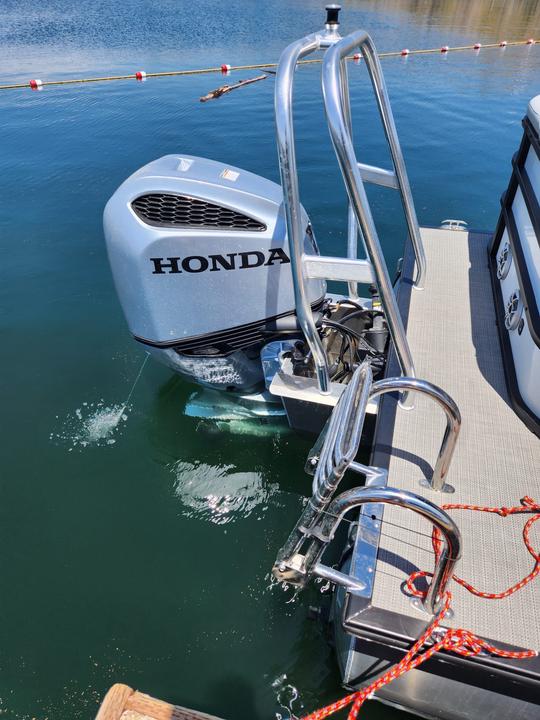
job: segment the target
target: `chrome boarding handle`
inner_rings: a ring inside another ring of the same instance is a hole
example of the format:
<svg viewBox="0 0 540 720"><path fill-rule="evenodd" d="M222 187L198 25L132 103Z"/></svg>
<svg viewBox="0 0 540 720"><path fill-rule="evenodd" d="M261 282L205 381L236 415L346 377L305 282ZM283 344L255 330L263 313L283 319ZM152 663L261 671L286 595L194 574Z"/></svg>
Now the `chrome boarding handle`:
<svg viewBox="0 0 540 720"><path fill-rule="evenodd" d="M307 36L289 45L281 55L276 73L275 90L275 110L276 136L286 225L290 252L291 266L296 312L299 323L313 356L318 384L321 393L326 394L330 393L330 381L328 361L314 322L306 293L303 263L303 249L304 236L301 224L301 208L298 182L292 106L294 75L299 60L318 50L327 48L339 41L338 24L327 22L324 30ZM346 117L350 117L350 108L347 101L345 108ZM346 82L346 76L339 80L343 87ZM340 73L346 72L344 65Z"/></svg>
<svg viewBox="0 0 540 720"><path fill-rule="evenodd" d="M370 398L390 392L418 392L432 398L443 410L446 417L446 427L431 480L427 479L420 484L435 491L446 492L453 492L453 487L445 482L448 475L449 469L461 428L461 415L458 407L452 397L439 387L427 381L421 379L404 377L382 379L373 383L371 387ZM350 469L354 469L353 462Z"/></svg>
<svg viewBox="0 0 540 720"><path fill-rule="evenodd" d="M355 47L365 44L369 37L364 31L358 31L337 43L327 51L323 62L322 79L323 96L328 124L332 140L345 183L348 195L364 239L368 256L375 273L383 307L403 374L411 377L415 376L413 360L406 336L405 331L368 201L347 123L347 115L344 109L341 76L343 58ZM375 88L372 62L366 53L366 63ZM384 89L384 82L381 75L380 80ZM417 266L421 268L421 258ZM387 102L386 92L383 101ZM379 94L376 99L381 102Z"/></svg>
<svg viewBox="0 0 540 720"><path fill-rule="evenodd" d="M301 225L301 210L297 172L292 109L292 97L294 74L299 60L320 48L320 39L315 35L311 35L289 45L282 53L277 67L275 86L275 114L277 145L287 233L289 244L295 303L298 321L312 352L321 392L328 393L330 389L328 362L312 316L304 282L302 257L303 253L303 235Z"/></svg>
<svg viewBox="0 0 540 720"><path fill-rule="evenodd" d="M364 254L367 258L367 251L362 233L359 229L354 210L350 201L348 202L347 224L347 258L357 261L358 257L358 234L360 236L364 251ZM341 87L345 118L349 132L352 139L352 115L350 106L349 85L347 65L344 58L341 63L340 73ZM358 281L348 281L348 291L350 299L358 299Z"/></svg>
<svg viewBox="0 0 540 720"><path fill-rule="evenodd" d="M313 576L328 578L333 575L332 581L349 589L364 589L364 584L352 577L329 568L320 563L321 556L333 538L336 530L344 516L351 510L368 503L378 503L395 505L414 511L429 520L441 533L443 540L443 547L436 561L432 579L423 602L424 610L433 615L440 611L448 583L453 575L455 566L461 555L461 536L458 527L449 515L435 504L419 495L410 492L389 487L363 487L344 492L332 501L318 526L312 530L306 541L304 552L286 557L280 553L273 568L273 574L277 579L303 588Z"/></svg>
<svg viewBox="0 0 540 720"><path fill-rule="evenodd" d="M347 36L340 41L327 56L324 65L328 66L329 72L336 73L338 65L342 64L347 55L357 48L361 49L369 74L378 106L386 138L389 145L395 173L396 189L400 190L404 211L409 232L414 248L417 270L415 285L416 289L422 289L426 273L426 259L407 173L387 90L380 62L373 41L366 31L360 30ZM342 105L348 98L342 91L341 100ZM347 125L352 145L351 125L349 121ZM323 65L323 93L326 73ZM349 120L346 112L345 121ZM355 166L359 166L355 159Z"/></svg>

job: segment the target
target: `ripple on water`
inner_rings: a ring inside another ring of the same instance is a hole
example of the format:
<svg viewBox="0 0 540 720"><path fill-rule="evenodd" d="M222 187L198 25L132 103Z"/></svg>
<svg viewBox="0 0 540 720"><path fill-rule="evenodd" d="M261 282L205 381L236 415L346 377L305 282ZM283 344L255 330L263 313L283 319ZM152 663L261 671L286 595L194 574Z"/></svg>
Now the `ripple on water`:
<svg viewBox="0 0 540 720"><path fill-rule="evenodd" d="M91 446L110 446L116 442L115 435L117 436L122 426L128 419L126 404L106 405L102 399L96 402L84 403L72 413L68 414L58 431L50 433L50 440L58 444L68 444L70 453L75 448L81 449Z"/></svg>
<svg viewBox="0 0 540 720"><path fill-rule="evenodd" d="M290 683L286 674L282 674L276 678L272 683L272 687L274 692L277 703L284 712L276 712L275 715L276 720L296 720L298 717L293 706L296 703L300 703L300 707L297 711L301 709L301 703L298 690L295 686Z"/></svg>
<svg viewBox="0 0 540 720"><path fill-rule="evenodd" d="M214 466L202 463L196 464L179 460L171 466L175 478L174 489L177 496L181 501L186 511L187 516L204 520L217 524L224 524L248 517L254 512L258 512L257 519L261 519L268 508L268 501L279 489L277 483L267 483L258 472L234 472L234 465Z"/></svg>

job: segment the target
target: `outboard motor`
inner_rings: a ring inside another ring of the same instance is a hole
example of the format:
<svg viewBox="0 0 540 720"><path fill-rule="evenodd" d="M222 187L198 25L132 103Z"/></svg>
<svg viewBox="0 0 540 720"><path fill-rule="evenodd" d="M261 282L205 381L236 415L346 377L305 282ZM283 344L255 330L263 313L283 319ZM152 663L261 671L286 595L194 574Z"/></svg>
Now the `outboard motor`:
<svg viewBox="0 0 540 720"><path fill-rule="evenodd" d="M249 172L200 157L167 155L141 168L123 183L108 202L104 215L104 226L109 258L118 295L131 332L160 361L197 382L214 388L251 392L261 387L264 381L260 353L265 344L277 339L301 337L294 312L295 305L281 186ZM323 280L309 280L306 284L309 301L315 311L323 305L326 287ZM305 229L304 253L319 254L307 214L302 208L302 224Z"/></svg>

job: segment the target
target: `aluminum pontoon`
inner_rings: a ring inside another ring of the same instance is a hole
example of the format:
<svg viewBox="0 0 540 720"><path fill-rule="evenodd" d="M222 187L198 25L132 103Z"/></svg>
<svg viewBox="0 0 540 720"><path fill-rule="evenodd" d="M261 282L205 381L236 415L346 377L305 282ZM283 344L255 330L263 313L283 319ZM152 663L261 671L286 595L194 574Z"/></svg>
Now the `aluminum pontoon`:
<svg viewBox="0 0 540 720"><path fill-rule="evenodd" d="M304 403L328 402L333 393L340 397L306 464L313 476L313 495L275 562L275 577L302 588L317 577L334 582L332 617L337 656L345 687L353 689L369 686L403 658L446 602L448 589L453 593L452 609L441 618L441 627L425 642L428 649L447 628L465 628L484 641L516 655L540 649L539 584L530 581L513 593L501 592L540 572L539 505L528 497L517 514L506 513L526 495L540 500L540 136L540 95L529 103L523 134L495 233L475 232L452 220L440 227L419 229L380 64L371 38L362 30L340 39L335 24L327 23L324 30L290 45L282 54L277 75L276 113L280 159L298 317L316 362L316 380L291 378L286 362L276 376L270 390ZM375 698L427 718L517 718L529 720L540 717L540 658L499 657L485 650L462 654L440 650L426 662L376 690ZM348 261L307 257L301 253L291 100L295 65L300 58L323 49L322 88L329 129L350 201ZM376 282L392 341L383 379L374 380L368 358L358 365L344 390L329 392L328 362L306 302L303 284L310 274L349 280L354 297L354 282ZM358 50L366 63L391 151L394 170L367 167L358 161L353 147L345 58ZM395 288L391 286L363 183L371 182L400 190L409 228L400 279ZM349 520L348 539L338 568L324 564L324 554L342 520ZM369 405L377 406L369 465L357 458ZM432 571L420 599L406 581L420 571ZM339 485L345 473L358 478L355 488L339 493ZM366 260L356 260L356 228L365 242ZM503 508L499 514L465 510L463 506ZM438 529L438 556L434 563L432 527ZM456 580L458 576L481 590L475 595ZM522 540L523 526L528 519L529 550Z"/></svg>
<svg viewBox="0 0 540 720"><path fill-rule="evenodd" d="M277 579L302 588L318 577L334 582L332 619L338 660L346 688L373 687L373 681L402 660L436 615L441 626L425 640L428 651L438 637L463 637L451 628L465 628L477 637L470 652L452 652L442 647L424 664L377 688L375 698L431 719L458 720L474 717L530 720L540 717L540 659L516 657L540 649L539 585L530 581L494 600L483 598L540 573L539 506L526 495L540 501L540 96L531 101L524 122L524 132L495 234L468 230L462 221L446 221L441 228L419 228L406 169L377 52L369 34L362 30L340 37L338 6L330 5L324 28L288 46L281 56L276 76L275 110L281 187L250 173L198 157L169 155L141 169L122 185L106 207L105 228L115 282L133 335L161 361L205 386L242 394L245 401L282 403L292 427L320 434L305 466L313 477L313 492L299 521L277 556L273 572ZM347 257L321 256L309 218L300 203L293 124L293 84L298 61L322 50L322 92L327 122L349 200ZM369 74L392 159L391 170L359 163L353 142L346 58L360 52ZM409 230L398 283L392 283L363 184L373 183L399 192ZM343 519L350 523L340 566L326 565L324 555ZM328 280L348 283L347 297L326 293ZM463 506L502 508L498 514L465 510ZM476 596L457 580L458 575L482 590ZM347 472L355 487L342 492L339 486ZM485 651L488 642L503 649L504 657ZM371 298L360 298L358 285L371 286ZM528 518L529 551L520 535ZM445 611L452 589L452 613Z"/></svg>

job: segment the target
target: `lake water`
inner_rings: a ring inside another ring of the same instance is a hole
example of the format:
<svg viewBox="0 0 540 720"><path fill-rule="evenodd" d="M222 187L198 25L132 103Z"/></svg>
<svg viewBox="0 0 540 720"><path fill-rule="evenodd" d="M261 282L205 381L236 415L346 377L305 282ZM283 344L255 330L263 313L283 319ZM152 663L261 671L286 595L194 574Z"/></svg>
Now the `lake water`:
<svg viewBox="0 0 540 720"><path fill-rule="evenodd" d="M89 720L109 685L119 680L168 700L236 720L286 715L294 685L300 696L291 706L298 715L341 695L334 658L321 627L307 618L307 606L318 602L318 588L294 602L279 588L270 588L269 571L277 550L296 520L311 483L302 468L310 443L278 426L268 433L241 423L219 426L186 415L185 407L195 388L150 360L126 405L145 354L130 338L115 295L104 249L101 221L104 204L123 179L146 162L170 152L208 156L278 180L272 113L273 77L203 106L197 98L223 83L219 75L200 76L0 92L0 330L1 493L0 498L0 715L8 719ZM46 79L275 61L286 43L322 26L321 1L170 0L76 3L66 0L4 0L0 6L1 83ZM540 92L540 46L386 59L383 64L421 223L436 225L445 217L462 218L479 229L493 229L529 98ZM537 2L429 2L347 1L341 31L366 27L380 51L520 39L540 34L540 10ZM297 128L302 195L323 252L342 254L345 241L344 192L324 122L319 95L319 66L308 66L297 73ZM388 162L364 68L350 64L356 138L360 157L369 164ZM381 189L370 193L390 268L400 255L405 230L397 198ZM363 712L368 719L405 717L372 702Z"/></svg>

